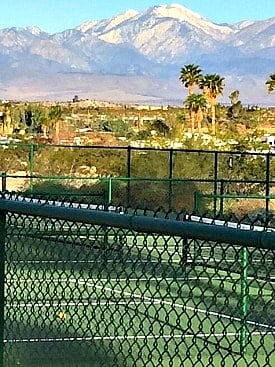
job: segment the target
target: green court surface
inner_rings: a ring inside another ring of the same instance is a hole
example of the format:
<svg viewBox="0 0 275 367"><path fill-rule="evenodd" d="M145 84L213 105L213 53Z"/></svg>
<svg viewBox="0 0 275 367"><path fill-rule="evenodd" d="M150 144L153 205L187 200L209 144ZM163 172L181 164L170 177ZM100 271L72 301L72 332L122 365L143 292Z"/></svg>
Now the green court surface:
<svg viewBox="0 0 275 367"><path fill-rule="evenodd" d="M62 222L44 221L26 218L22 224L16 216L10 216L6 247L5 366L47 367L134 366L171 366L175 367L212 366L252 366L275 365L274 339L275 335L275 317L274 294L275 285L274 256L271 251L249 249L249 266L247 270L247 301L248 309L244 321L243 314L243 295L240 248L229 245L209 242L189 241L177 238L111 230L107 228ZM246 341L245 351L241 352L241 335Z"/></svg>

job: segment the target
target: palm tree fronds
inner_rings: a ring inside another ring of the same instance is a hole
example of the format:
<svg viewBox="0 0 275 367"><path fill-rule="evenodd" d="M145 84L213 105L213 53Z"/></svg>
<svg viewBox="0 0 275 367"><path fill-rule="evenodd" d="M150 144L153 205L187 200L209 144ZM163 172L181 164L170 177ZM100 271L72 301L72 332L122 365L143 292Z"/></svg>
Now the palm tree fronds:
<svg viewBox="0 0 275 367"><path fill-rule="evenodd" d="M268 93L272 93L275 89L275 73L273 73L269 75L269 79L267 80L265 84L267 85L268 89Z"/></svg>

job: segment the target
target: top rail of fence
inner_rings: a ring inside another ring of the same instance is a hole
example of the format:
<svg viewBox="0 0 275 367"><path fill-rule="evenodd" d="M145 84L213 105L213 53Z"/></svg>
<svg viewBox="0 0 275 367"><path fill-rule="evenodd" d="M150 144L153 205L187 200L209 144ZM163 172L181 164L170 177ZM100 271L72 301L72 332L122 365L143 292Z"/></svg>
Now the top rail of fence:
<svg viewBox="0 0 275 367"><path fill-rule="evenodd" d="M113 150L150 151L163 151L170 152L168 151L179 152L191 153L214 154L220 154L243 155L252 155L265 156L269 155L271 156L275 156L275 151L247 151L225 150L217 150L187 149L168 147L159 148L153 147L139 147L130 145L126 146L111 146L93 145L89 145L59 144L54 144L32 143L16 143L12 142L10 143L0 144L0 146L21 147L29 147L34 146L38 148L62 148L87 149L98 149Z"/></svg>
<svg viewBox="0 0 275 367"><path fill-rule="evenodd" d="M52 205L48 203L40 203L5 199L5 197L0 200L0 210L2 213L9 212L32 216L36 216L89 224L107 226L124 229L128 229L133 231L147 233L153 233L165 235L178 236L184 238L194 239L224 243L264 249L275 249L275 232L271 232L267 230L260 231L256 230L250 230L239 228L232 228L226 225L226 222L213 224L213 222L205 223L200 222L200 217L195 220L177 220L143 216L98 210L92 210Z"/></svg>
<svg viewBox="0 0 275 367"><path fill-rule="evenodd" d="M187 182L210 183L216 182L231 183L248 183L261 184L266 182L265 180L249 179L229 179L197 178L165 178L140 177L129 177L103 176L99 177L91 176L64 175L46 175L12 174L8 174L5 172L0 172L0 177L10 178L14 179L18 178L27 179L57 180L80 180L86 181L90 180L99 181L110 181L141 182L170 182L174 183L181 182ZM275 184L275 180L270 180L268 184ZM216 196L213 193L212 196Z"/></svg>

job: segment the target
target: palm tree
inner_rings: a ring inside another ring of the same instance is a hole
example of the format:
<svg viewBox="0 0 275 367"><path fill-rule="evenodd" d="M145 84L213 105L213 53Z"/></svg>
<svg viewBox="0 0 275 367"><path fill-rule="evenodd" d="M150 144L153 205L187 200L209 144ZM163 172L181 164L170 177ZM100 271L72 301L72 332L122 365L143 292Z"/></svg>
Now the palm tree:
<svg viewBox="0 0 275 367"><path fill-rule="evenodd" d="M54 139L55 143L59 144L60 123L60 119L62 115L62 110L60 106L52 106L49 111L48 116L52 129L54 126Z"/></svg>
<svg viewBox="0 0 275 367"><path fill-rule="evenodd" d="M223 94L222 93L224 88L224 78L217 74L206 74L201 80L199 86L201 90L202 88L207 101L211 106L212 124L212 133L215 137L216 133L216 113L217 97L218 97Z"/></svg>
<svg viewBox="0 0 275 367"><path fill-rule="evenodd" d="M269 75L269 79L267 80L265 84L268 86L268 93L270 93L274 91L275 89L275 73L273 73Z"/></svg>
<svg viewBox="0 0 275 367"><path fill-rule="evenodd" d="M194 94L195 86L199 84L199 82L202 77L202 71L198 65L190 64L188 64L181 68L180 75L179 79L186 88L188 88L188 95Z"/></svg>
<svg viewBox="0 0 275 367"><path fill-rule="evenodd" d="M239 100L239 90L234 90L229 96L229 98L231 102L232 105L237 104L237 103Z"/></svg>
<svg viewBox="0 0 275 367"><path fill-rule="evenodd" d="M207 102L205 96L202 94L191 94L186 98L185 103L185 107L189 109L191 120L191 124L192 133L193 135L195 129L195 125L196 123L198 127L198 131L201 132L201 123L203 119L203 111L206 107L207 106Z"/></svg>

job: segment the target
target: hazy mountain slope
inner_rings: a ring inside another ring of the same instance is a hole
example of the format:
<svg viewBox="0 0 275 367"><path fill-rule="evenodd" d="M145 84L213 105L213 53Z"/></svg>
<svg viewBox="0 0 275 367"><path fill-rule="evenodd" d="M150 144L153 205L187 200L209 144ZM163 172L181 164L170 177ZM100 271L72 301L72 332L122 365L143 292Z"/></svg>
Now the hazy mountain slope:
<svg viewBox="0 0 275 367"><path fill-rule="evenodd" d="M227 89L240 89L243 95L242 99L252 103L272 103L273 96L267 96L264 83L269 74L274 71L275 49L275 17L262 21L245 20L233 25L218 25L180 5L173 4L152 7L140 13L130 10L110 19L98 20L91 19L75 28L51 35L35 27L1 29L0 34L0 89L3 98L15 98L19 97L35 98L36 96L63 99L77 93L84 98L100 96L104 99L134 100L181 100L185 97L178 79L180 67L187 63L199 63L206 72L216 72L226 76Z"/></svg>

